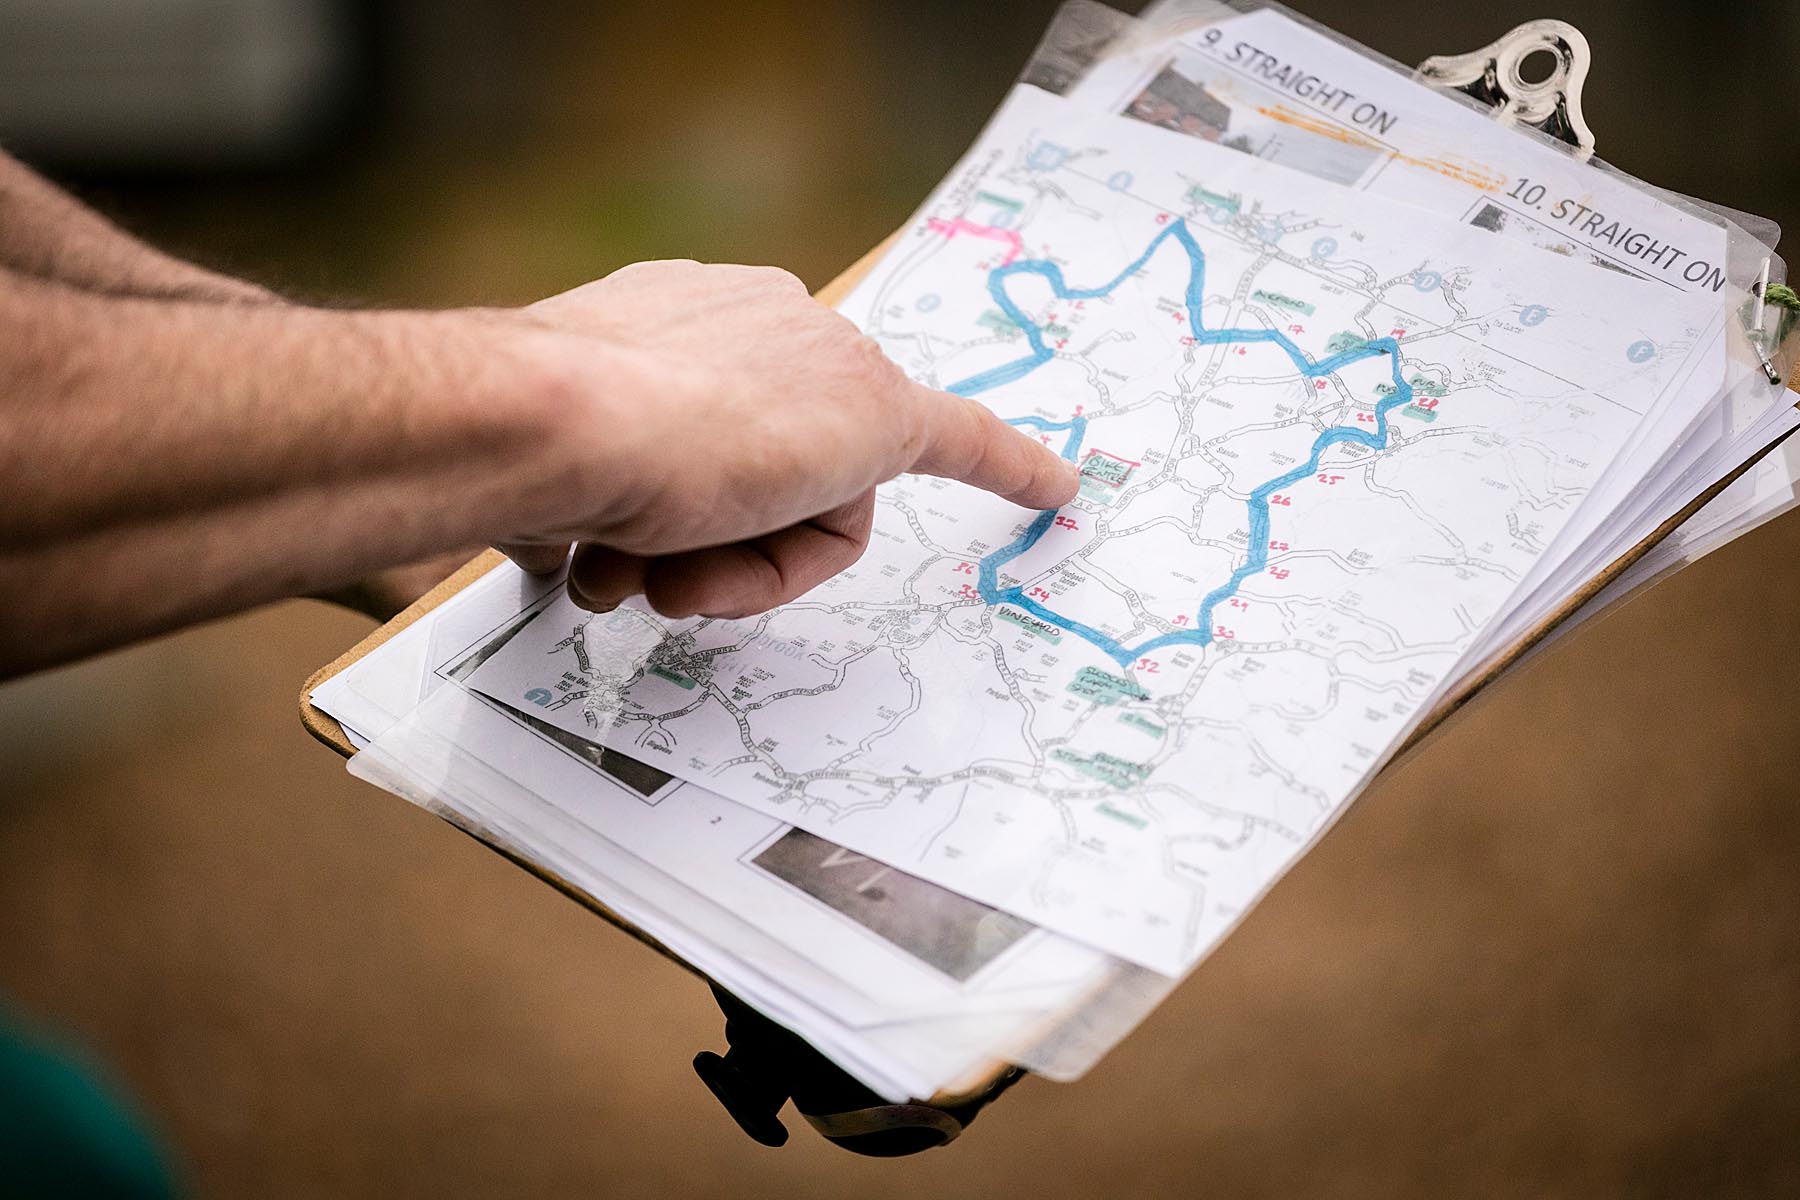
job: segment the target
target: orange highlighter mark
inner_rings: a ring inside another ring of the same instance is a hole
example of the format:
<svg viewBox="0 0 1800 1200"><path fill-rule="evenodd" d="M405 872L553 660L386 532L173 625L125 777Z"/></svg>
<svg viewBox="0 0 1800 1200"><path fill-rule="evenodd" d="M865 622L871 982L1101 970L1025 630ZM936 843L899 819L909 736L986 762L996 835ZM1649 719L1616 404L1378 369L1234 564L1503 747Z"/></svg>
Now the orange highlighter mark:
<svg viewBox="0 0 1800 1200"><path fill-rule="evenodd" d="M1439 158L1424 158L1395 151L1357 132L1280 105L1255 109L1260 115L1310 134L1353 146L1364 147L1381 153L1392 153L1399 161L1436 173L1480 191L1491 192L1499 190L1506 181L1505 176L1491 173L1480 168Z"/></svg>

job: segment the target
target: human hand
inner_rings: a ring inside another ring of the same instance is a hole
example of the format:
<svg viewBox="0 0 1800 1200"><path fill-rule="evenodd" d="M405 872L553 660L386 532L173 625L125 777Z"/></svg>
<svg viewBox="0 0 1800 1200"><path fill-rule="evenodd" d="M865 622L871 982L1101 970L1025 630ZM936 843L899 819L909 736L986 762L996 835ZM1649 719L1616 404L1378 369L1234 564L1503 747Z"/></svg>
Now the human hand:
<svg viewBox="0 0 1800 1200"><path fill-rule="evenodd" d="M641 263L529 307L524 314L550 332L570 396L603 395L611 400L602 416L570 430L562 458L574 483L568 495L606 497L601 507L578 507L502 547L528 570L553 570L577 543L567 588L577 604L601 612L640 592L664 616L744 616L790 601L856 562L870 537L876 485L906 471L958 479L1034 509L1055 508L1075 497L1077 468L1000 420L982 404L912 383L851 321L812 300L797 277L773 268L704 265L682 261Z"/></svg>

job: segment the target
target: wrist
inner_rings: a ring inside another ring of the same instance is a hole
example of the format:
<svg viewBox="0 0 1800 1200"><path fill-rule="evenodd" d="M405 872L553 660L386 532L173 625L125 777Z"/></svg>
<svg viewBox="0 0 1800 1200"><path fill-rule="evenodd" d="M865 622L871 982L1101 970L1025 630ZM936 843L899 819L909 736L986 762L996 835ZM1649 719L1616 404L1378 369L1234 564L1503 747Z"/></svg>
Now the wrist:
<svg viewBox="0 0 1800 1200"><path fill-rule="evenodd" d="M643 415L628 411L629 398L636 393L629 381L641 373L631 353L611 340L561 331L516 310L471 309L433 315L452 329L476 365L460 375L453 406L462 444L480 448L497 491L470 540L490 543L553 531L587 530L605 522L632 488L630 440Z"/></svg>

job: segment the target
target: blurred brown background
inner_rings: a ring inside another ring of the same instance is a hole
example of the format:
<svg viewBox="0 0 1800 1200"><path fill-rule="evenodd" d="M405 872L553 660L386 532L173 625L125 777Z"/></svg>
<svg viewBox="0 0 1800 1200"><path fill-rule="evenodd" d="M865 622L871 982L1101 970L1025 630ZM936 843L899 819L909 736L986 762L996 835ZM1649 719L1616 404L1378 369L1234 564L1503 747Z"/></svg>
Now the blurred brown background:
<svg viewBox="0 0 1800 1200"><path fill-rule="evenodd" d="M304 675L364 634L367 621L318 604L290 603L0 690L0 995L101 1058L160 1123L200 1196L780 1196L1771 1195L1800 1193L1800 518L1788 517L1730 546L1508 678L1379 784L1184 988L1081 1084L1020 1086L955 1146L907 1161L858 1160L800 1129L784 1151L745 1140L689 1072L693 1050L723 1047L711 998L679 971L424 813L357 783L298 727L294 696ZM978 129L1052 14L1048 0L700 4L247 0L0 0L0 138L161 244L311 298L425 305L523 302L648 256L780 262L818 285L897 225ZM1416 0L1307 0L1302 9L1403 61L1476 47L1522 19L1555 14L1582 26L1597 51L1587 110L1604 155L1628 171L1800 227L1800 164L1786 68L1800 58L1800 11L1792 5L1500 0L1474 8Z"/></svg>

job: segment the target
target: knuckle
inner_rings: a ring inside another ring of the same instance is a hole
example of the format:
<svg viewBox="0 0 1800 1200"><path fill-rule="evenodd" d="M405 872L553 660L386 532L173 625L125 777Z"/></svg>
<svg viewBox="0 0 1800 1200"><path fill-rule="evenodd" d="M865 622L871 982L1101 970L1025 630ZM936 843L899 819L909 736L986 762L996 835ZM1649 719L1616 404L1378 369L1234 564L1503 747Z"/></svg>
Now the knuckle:
<svg viewBox="0 0 1800 1200"><path fill-rule="evenodd" d="M872 530L866 526L840 539L842 544L837 559L832 568L833 574L849 568L861 560L868 548Z"/></svg>
<svg viewBox="0 0 1800 1200"><path fill-rule="evenodd" d="M655 259L638 261L627 264L612 272L610 278L633 279L637 277L687 271L697 268L701 265L693 259L679 258L675 259Z"/></svg>
<svg viewBox="0 0 1800 1200"><path fill-rule="evenodd" d="M897 449L899 460L895 472L908 470L922 458L930 443L928 428L923 420L911 419L901 423L891 440Z"/></svg>
<svg viewBox="0 0 1800 1200"><path fill-rule="evenodd" d="M763 265L750 268L761 282L783 291L806 294L808 289L803 281L796 275L786 269L770 265Z"/></svg>
<svg viewBox="0 0 1800 1200"><path fill-rule="evenodd" d="M658 559L646 573L643 592L645 603L654 611L667 618L679 619L703 610L708 598L705 578L686 571L671 568L670 560Z"/></svg>
<svg viewBox="0 0 1800 1200"><path fill-rule="evenodd" d="M973 480L993 480L1006 470L1004 462L996 463L996 458L999 454L999 448L991 437L973 436L966 441L968 449L962 461L963 473Z"/></svg>
<svg viewBox="0 0 1800 1200"><path fill-rule="evenodd" d="M895 406L898 429L896 439L904 456L899 470L911 470L927 458L926 466L933 474L944 474L955 469L954 464L948 461L963 440L956 431L956 423L961 419L954 405L938 402L926 392L912 398L911 402Z"/></svg>
<svg viewBox="0 0 1800 1200"><path fill-rule="evenodd" d="M1032 486L1038 475L1038 455L1015 434L1009 432L1006 436L1011 440L1003 466L999 473L1001 490L1010 493L1023 493Z"/></svg>
<svg viewBox="0 0 1800 1200"><path fill-rule="evenodd" d="M897 382L900 373L897 367L874 338L858 333L855 338L852 348L855 362L860 370L871 379L888 383Z"/></svg>
<svg viewBox="0 0 1800 1200"><path fill-rule="evenodd" d="M972 448L979 448L983 459L994 449L994 433L1001 423L984 405L975 400L959 397L955 409L959 439Z"/></svg>
<svg viewBox="0 0 1800 1200"><path fill-rule="evenodd" d="M665 588L646 589L644 602L656 613L666 619L680 620L705 610L676 590Z"/></svg>

